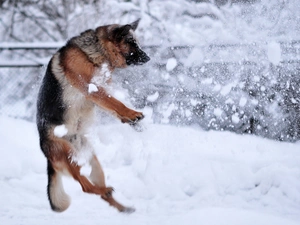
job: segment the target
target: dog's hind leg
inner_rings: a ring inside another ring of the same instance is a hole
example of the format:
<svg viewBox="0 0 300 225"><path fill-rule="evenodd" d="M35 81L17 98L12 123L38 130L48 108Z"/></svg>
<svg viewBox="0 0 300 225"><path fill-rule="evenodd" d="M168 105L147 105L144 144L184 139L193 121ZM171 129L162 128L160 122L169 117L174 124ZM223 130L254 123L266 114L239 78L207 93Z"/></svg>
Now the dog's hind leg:
<svg viewBox="0 0 300 225"><path fill-rule="evenodd" d="M105 180L104 173L100 164L96 156L95 155L91 158L90 163L92 169L90 175L90 179L93 183L93 184L98 186L99 187L105 187Z"/></svg>
<svg viewBox="0 0 300 225"><path fill-rule="evenodd" d="M77 165L77 163L73 162L71 158L70 160L70 157L66 157L66 161L65 162L69 172L72 176L73 178L79 182L81 186L83 191L87 193L100 195L101 197L106 198L110 197L112 194L113 188L110 187L102 186L101 187L93 184L84 176L80 173L81 166Z"/></svg>
<svg viewBox="0 0 300 225"><path fill-rule="evenodd" d="M105 180L103 171L101 166L96 156L94 155L90 161L90 166L91 164L92 170L90 176L91 181L97 186L100 187L105 187ZM126 207L122 205L115 200L112 195L108 195L110 196L101 196L103 200L107 201L110 205L116 208L121 212L131 213L135 211L135 209L134 208Z"/></svg>
<svg viewBox="0 0 300 225"><path fill-rule="evenodd" d="M99 195L104 198L111 195L113 189L105 186L101 187L92 184L85 176L81 175L80 171L81 167L73 160L72 156L76 150L75 150L73 145L67 140L60 138L54 138L51 142L50 146L52 147L52 151L55 154L50 155L51 160L48 160L52 162L51 167L52 167L55 175L66 174L70 175L79 182L84 192ZM58 179L57 177L57 181L61 181Z"/></svg>
<svg viewBox="0 0 300 225"><path fill-rule="evenodd" d="M58 212L62 212L66 210L69 207L70 203L70 198L65 192L63 187L61 175L59 172L55 171L51 163L48 159L47 163L48 183L47 187L47 191L48 197L50 204L52 210Z"/></svg>

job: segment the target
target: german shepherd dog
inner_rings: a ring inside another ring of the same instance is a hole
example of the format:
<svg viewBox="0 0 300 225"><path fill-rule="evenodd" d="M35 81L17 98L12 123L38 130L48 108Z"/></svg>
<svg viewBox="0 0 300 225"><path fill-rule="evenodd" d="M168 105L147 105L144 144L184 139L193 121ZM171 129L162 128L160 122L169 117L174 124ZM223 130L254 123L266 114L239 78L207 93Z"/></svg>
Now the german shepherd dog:
<svg viewBox="0 0 300 225"><path fill-rule="evenodd" d="M69 175L79 182L84 192L98 195L121 212L134 212L133 208L123 206L112 197L113 188L106 186L103 170L85 135L92 120L96 105L109 111L116 116L124 123L133 125L143 118L143 114L127 107L108 93L105 88L111 82L111 73L117 68L124 68L130 65L142 65L151 59L140 48L134 33L138 25L139 19L131 24L123 25L112 24L98 27L94 30L90 29L72 38L54 54L49 63L39 91L37 106L37 124L40 140L40 146L47 159L47 168L48 178L47 193L52 210L59 212L66 210L70 204L70 199L64 190L62 182L62 175ZM92 152L91 156L88 161L91 167L91 172L88 178L80 173L81 167L74 158L85 150Z"/></svg>

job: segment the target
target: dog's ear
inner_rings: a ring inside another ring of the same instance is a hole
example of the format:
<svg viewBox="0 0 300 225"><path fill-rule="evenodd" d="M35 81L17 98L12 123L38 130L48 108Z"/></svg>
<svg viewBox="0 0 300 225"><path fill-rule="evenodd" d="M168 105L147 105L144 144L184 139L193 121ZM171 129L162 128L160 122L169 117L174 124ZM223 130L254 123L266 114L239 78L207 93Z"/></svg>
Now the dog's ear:
<svg viewBox="0 0 300 225"><path fill-rule="evenodd" d="M115 28L113 31L112 35L114 40L118 41L118 42L122 40L124 36L125 37L128 34L130 29L132 29L131 25L128 24L120 27Z"/></svg>
<svg viewBox="0 0 300 225"><path fill-rule="evenodd" d="M114 29L111 34L112 34L113 41L114 40L115 40L119 42L120 41L128 34L131 29L133 30L137 30L136 29L139 23L140 19L137 20L133 22L133 23L121 26Z"/></svg>
<svg viewBox="0 0 300 225"><path fill-rule="evenodd" d="M133 30L137 30L136 29L140 21L140 19L137 20L133 22L134 23L129 24Z"/></svg>

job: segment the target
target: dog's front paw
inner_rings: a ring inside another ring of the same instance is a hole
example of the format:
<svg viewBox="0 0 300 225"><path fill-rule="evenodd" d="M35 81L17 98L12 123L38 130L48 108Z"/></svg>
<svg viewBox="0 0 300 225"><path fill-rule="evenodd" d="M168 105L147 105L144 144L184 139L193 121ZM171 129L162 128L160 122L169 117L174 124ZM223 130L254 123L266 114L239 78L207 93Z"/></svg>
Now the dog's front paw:
<svg viewBox="0 0 300 225"><path fill-rule="evenodd" d="M130 123L128 124L133 125L135 124L144 118L144 116L142 112L139 112L131 110L126 115L121 117L121 121L124 123Z"/></svg>
<svg viewBox="0 0 300 225"><path fill-rule="evenodd" d="M144 116L141 112L140 115L137 116L133 119L131 119L127 122L131 125L135 125L141 120L145 117Z"/></svg>

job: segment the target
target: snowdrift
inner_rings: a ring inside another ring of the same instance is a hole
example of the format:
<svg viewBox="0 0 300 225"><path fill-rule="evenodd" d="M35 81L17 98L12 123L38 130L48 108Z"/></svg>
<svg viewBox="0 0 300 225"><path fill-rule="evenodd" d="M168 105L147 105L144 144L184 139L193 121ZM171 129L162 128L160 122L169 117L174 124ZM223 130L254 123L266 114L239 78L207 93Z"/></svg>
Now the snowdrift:
<svg viewBox="0 0 300 225"><path fill-rule="evenodd" d="M136 213L129 215L120 214L97 196L83 193L79 184L69 178L64 179L65 190L72 198L71 206L65 213L58 214L51 211L46 195L46 161L39 148L35 124L2 116L0 120L0 203L0 212L1 224L107 224L200 224L263 225L268 224L277 225L295 225L300 223L300 162L299 143L281 143L251 136L238 135L227 132L204 132L198 128L176 127L168 125L158 125L145 121L147 128L142 132L137 132L127 125L116 123L97 125L92 131L90 137L96 148L96 152L102 164L108 184L115 188L115 198L126 205L136 207ZM81 173L89 173L90 168L84 167Z"/></svg>

